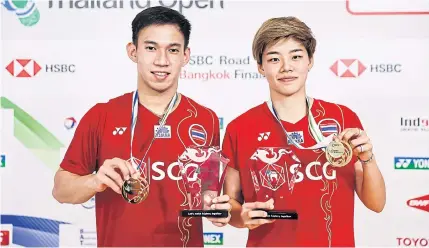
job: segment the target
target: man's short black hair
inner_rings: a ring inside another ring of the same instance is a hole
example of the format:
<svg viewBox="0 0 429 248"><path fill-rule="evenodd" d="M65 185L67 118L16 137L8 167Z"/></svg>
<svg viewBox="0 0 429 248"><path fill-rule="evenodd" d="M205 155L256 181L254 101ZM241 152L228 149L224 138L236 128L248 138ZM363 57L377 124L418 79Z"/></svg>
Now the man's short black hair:
<svg viewBox="0 0 429 248"><path fill-rule="evenodd" d="M146 27L153 25L163 25L168 24L177 25L184 37L184 48L188 47L191 29L191 24L182 14L177 11L170 8L165 7L161 6L154 7L148 8L138 13L132 22L132 38L133 42L137 47L139 32Z"/></svg>

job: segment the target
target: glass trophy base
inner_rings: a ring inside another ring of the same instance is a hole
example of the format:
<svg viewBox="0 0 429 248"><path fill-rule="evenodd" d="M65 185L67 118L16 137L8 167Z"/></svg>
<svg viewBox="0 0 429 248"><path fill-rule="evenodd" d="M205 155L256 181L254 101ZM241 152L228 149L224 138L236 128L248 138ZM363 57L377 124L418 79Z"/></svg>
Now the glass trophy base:
<svg viewBox="0 0 429 248"><path fill-rule="evenodd" d="M257 210L264 211L268 214L267 215L266 217L255 217L251 219L283 219L292 220L296 220L298 219L298 215L296 212L290 211L269 210L267 210L263 209L259 209Z"/></svg>
<svg viewBox="0 0 429 248"><path fill-rule="evenodd" d="M228 211L229 210L182 210L181 212L181 216L184 217L200 217L219 218L227 218L229 214Z"/></svg>

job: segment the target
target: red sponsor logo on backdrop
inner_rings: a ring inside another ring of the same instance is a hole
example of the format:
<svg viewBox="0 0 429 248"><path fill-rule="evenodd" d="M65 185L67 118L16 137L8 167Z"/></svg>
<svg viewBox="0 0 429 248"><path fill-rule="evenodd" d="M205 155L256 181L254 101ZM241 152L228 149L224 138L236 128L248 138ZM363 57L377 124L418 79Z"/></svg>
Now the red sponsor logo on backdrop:
<svg viewBox="0 0 429 248"><path fill-rule="evenodd" d="M7 65L5 69L13 76L19 78L30 78L35 76L39 74L42 70L46 73L75 73L76 69L76 64L62 64L58 63L52 64L53 63L45 64L41 64L32 59L14 59Z"/></svg>
<svg viewBox="0 0 429 248"><path fill-rule="evenodd" d="M10 243L10 232L6 230L1 230L0 233L0 246L8 246Z"/></svg>
<svg viewBox="0 0 429 248"><path fill-rule="evenodd" d="M424 195L426 196L423 196L408 200L407 203L408 206L411 207L425 211L429 212L429 195Z"/></svg>
<svg viewBox="0 0 429 248"><path fill-rule="evenodd" d="M400 73L402 72L402 64L395 62L385 62L377 63L365 64L361 61L357 59L339 59L330 66L330 70L338 77L343 78L356 78L360 77L363 73L367 71L371 73L379 73L383 74Z"/></svg>
<svg viewBox="0 0 429 248"><path fill-rule="evenodd" d="M348 0L346 0L346 8L349 13L355 15L429 15L429 9L426 0L414 1L377 1Z"/></svg>
<svg viewBox="0 0 429 248"><path fill-rule="evenodd" d="M421 247L425 247L429 246L429 239L425 238L406 237L397 237L397 244L398 246L402 246Z"/></svg>
<svg viewBox="0 0 429 248"><path fill-rule="evenodd" d="M357 59L342 59L335 61L335 62L330 68L331 70L336 76L341 77L355 78L360 76L366 69L366 67L362 62Z"/></svg>
<svg viewBox="0 0 429 248"><path fill-rule="evenodd" d="M35 75L41 70L41 66L35 61L32 59L16 59L12 61L6 66L6 69L12 76L17 77L26 77L24 78L36 76Z"/></svg>

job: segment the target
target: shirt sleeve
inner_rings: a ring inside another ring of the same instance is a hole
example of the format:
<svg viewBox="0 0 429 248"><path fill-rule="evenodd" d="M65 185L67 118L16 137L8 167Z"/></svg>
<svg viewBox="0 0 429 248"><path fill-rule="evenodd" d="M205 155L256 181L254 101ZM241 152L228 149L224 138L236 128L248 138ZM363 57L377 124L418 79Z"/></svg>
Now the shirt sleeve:
<svg viewBox="0 0 429 248"><path fill-rule="evenodd" d="M81 175L81 176L91 174L96 170L97 166L98 151L100 142L100 127L99 122L103 119L102 108L103 105L99 103L94 106L88 111L87 111L78 124L71 142L60 165L61 168L74 174Z"/></svg>

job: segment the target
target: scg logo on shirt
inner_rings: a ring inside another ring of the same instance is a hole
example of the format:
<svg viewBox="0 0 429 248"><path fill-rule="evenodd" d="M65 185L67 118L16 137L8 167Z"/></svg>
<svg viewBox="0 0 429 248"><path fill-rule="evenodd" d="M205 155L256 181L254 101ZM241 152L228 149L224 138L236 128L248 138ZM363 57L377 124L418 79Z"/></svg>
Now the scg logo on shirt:
<svg viewBox="0 0 429 248"><path fill-rule="evenodd" d="M223 233L204 233L204 244L207 245L223 245Z"/></svg>
<svg viewBox="0 0 429 248"><path fill-rule="evenodd" d="M152 171L151 175L152 179L157 181L162 180L166 177L166 173L171 180L173 180L177 181L182 179L183 178L179 175L174 175L179 173L173 173L173 170L178 171L179 169L179 164L178 162L174 162L168 165L166 169L164 169L165 163L160 161L155 161L157 162L152 163L151 167ZM188 181L192 182L197 180L198 173L193 173L190 178L188 176ZM185 166L185 170L187 170L191 167L198 168L198 165L191 163L190 163Z"/></svg>
<svg viewBox="0 0 429 248"><path fill-rule="evenodd" d="M303 181L305 177L312 181L322 180L324 178L328 180L332 180L336 179L336 171L332 170L328 172L328 166L330 166L329 162L324 163L322 169L322 175L320 175L316 172L316 168L312 168L316 166L320 168L321 164L320 162L313 161L303 168L300 168L297 173L296 181L295 182L297 183ZM295 168L300 165L294 164L289 167L289 171L293 174L295 172Z"/></svg>

